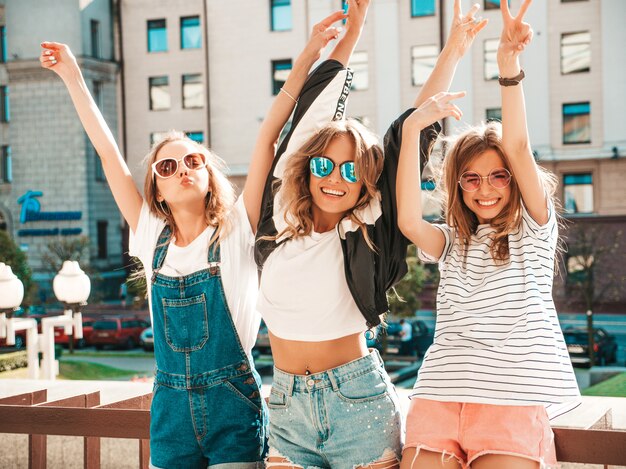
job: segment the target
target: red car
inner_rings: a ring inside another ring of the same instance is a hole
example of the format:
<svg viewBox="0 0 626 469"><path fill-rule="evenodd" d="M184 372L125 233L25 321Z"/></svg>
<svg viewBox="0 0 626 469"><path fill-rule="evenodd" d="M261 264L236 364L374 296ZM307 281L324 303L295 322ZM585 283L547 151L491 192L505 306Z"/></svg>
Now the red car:
<svg viewBox="0 0 626 469"><path fill-rule="evenodd" d="M91 343L95 345L96 349L100 350L106 345L110 345L130 349L134 348L140 344L140 334L149 325L144 319L129 317L110 317L106 318L100 318L93 323L93 330L91 336Z"/></svg>
<svg viewBox="0 0 626 469"><path fill-rule="evenodd" d="M73 342L75 347L79 349L89 345L91 345L91 336L93 332L93 324L96 320L96 318L88 317L83 317L82 319L83 339L78 339L74 338ZM55 343L65 345L63 346L68 346L69 342L69 337L65 333L65 327L55 327L54 331L55 337Z"/></svg>
<svg viewBox="0 0 626 469"><path fill-rule="evenodd" d="M0 348L14 347L17 350L25 349L26 345L26 330L20 330L15 332L15 345L11 346L7 345L6 338L0 338Z"/></svg>

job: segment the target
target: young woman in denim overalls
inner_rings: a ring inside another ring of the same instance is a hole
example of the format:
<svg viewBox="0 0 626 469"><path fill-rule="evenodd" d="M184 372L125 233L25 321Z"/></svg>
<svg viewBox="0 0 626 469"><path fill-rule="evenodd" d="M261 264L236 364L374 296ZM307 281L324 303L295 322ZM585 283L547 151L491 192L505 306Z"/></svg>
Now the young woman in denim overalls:
<svg viewBox="0 0 626 469"><path fill-rule="evenodd" d="M266 448L267 413L260 392L261 379L253 366L251 354L261 320L255 308L258 285L257 270L253 258L254 232L259 218L260 200L265 180L262 164L271 165L277 139L294 106L289 92L279 94L261 127L243 196L235 203L234 189L221 170L221 161L207 149L178 132L170 132L154 145L146 160L150 169L145 179L143 199L137 190L129 170L107 126L91 96L74 57L67 45L45 42L40 59L43 67L53 69L65 83L84 127L101 159L106 176L116 201L131 230L130 253L142 261L146 276L155 341L156 377L151 412L151 468L207 468L247 469L261 467ZM296 62L286 85L298 93L311 66L327 43L339 34L333 23L345 17L339 11L317 25L311 39Z"/></svg>

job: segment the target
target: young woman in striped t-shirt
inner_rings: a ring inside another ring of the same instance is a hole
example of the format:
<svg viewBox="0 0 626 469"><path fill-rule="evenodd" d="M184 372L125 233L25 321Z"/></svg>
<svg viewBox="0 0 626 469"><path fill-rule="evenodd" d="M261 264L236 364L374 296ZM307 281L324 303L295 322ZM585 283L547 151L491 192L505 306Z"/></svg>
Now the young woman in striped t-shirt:
<svg viewBox="0 0 626 469"><path fill-rule="evenodd" d="M517 17L511 15L506 2L501 2L503 29L497 55L502 97L502 124L492 123L468 129L449 143L438 185L445 195L445 224L432 224L422 219L418 139L420 131L435 120L450 116L461 119L461 110L451 102L465 93L440 93L427 100L405 121L398 173L398 223L403 233L418 246L422 259L438 262L441 276L437 299L437 326L434 340L419 371L408 416L402 468L502 468L534 468L556 465L555 447L545 406L578 401L579 393L551 296L558 230L553 200L555 178L535 164L528 135L519 56L531 40L532 30L522 19L531 1L525 0Z"/></svg>

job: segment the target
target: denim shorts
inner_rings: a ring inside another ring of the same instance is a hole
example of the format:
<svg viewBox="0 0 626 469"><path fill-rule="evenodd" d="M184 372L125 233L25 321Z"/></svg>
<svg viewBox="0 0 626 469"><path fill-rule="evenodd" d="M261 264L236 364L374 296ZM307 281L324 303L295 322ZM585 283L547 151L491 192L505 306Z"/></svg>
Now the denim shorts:
<svg viewBox="0 0 626 469"><path fill-rule="evenodd" d="M365 466L380 460L398 461L401 453L401 415L398 397L377 351L373 351L368 355L333 369L307 376L289 374L274 368L274 379L269 399L269 456L286 458L293 465L310 468L352 469L360 465ZM268 463L266 467L271 468L274 464Z"/></svg>

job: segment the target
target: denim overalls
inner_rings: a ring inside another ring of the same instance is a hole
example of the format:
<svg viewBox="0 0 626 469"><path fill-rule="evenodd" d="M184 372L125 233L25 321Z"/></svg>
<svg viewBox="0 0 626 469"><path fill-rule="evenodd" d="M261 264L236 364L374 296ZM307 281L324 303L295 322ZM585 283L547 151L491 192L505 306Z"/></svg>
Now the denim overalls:
<svg viewBox="0 0 626 469"><path fill-rule="evenodd" d="M151 465L158 468L203 468L219 465L225 469L255 468L265 455L267 410L260 394L260 378L241 346L225 297L220 274L220 247L211 245L208 256L209 268L181 277L168 277L159 273L167 253L171 229L166 226L161 234L154 253L151 297L152 303L155 356L157 366L151 412L150 444L151 448Z"/></svg>

